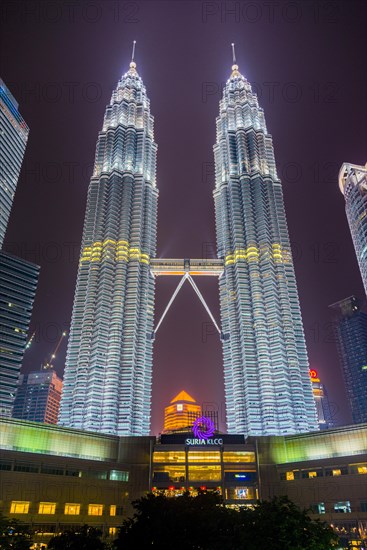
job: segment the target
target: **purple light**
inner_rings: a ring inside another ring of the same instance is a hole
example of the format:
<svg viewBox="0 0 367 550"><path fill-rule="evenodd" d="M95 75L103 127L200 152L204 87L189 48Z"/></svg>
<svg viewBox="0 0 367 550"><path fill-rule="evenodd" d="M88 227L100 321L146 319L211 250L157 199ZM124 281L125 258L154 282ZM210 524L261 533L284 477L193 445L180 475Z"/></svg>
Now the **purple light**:
<svg viewBox="0 0 367 550"><path fill-rule="evenodd" d="M213 421L208 417L203 416L196 419L193 425L192 430L196 438L208 440L207 439L213 436L215 428Z"/></svg>

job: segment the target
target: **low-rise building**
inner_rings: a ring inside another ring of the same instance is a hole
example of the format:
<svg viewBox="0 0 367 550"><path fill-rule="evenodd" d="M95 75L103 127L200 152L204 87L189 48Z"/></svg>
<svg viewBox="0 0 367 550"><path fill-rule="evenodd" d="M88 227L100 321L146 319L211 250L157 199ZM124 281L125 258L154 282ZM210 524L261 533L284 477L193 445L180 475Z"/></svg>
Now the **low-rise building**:
<svg viewBox="0 0 367 550"><path fill-rule="evenodd" d="M227 506L251 506L258 499L268 499L274 496L286 495L300 507L311 509L314 517L330 523L343 539L356 541L355 548L367 534L367 423L300 435L255 437L245 439L244 435L186 433L162 434L159 440L154 437L122 437L100 434L12 419L2 418L0 422L0 506L4 515L17 518L29 524L36 532L36 542L46 544L52 534L86 523L101 528L106 536L114 536L123 520L133 514L131 502L151 491L177 497L185 491L196 494L199 489L217 491L222 495Z"/></svg>
<svg viewBox="0 0 367 550"><path fill-rule="evenodd" d="M149 487L151 450L155 437L119 437L99 434L12 419L0 419L0 504L3 515L16 518L30 525L36 532L35 540L38 544L46 543L53 534L80 525L87 524L100 528L106 536L114 536L123 519L132 514L131 501L145 494Z"/></svg>

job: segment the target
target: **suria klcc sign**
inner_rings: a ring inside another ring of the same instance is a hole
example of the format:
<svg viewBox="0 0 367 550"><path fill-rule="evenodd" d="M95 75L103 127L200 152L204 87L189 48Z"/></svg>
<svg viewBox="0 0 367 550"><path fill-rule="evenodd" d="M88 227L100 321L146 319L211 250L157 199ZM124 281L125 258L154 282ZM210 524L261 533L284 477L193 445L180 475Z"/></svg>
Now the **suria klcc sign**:
<svg viewBox="0 0 367 550"><path fill-rule="evenodd" d="M215 427L213 421L208 417L203 416L196 419L193 425L192 430L195 438L187 438L185 441L186 445L223 445L223 438L212 438L215 431Z"/></svg>

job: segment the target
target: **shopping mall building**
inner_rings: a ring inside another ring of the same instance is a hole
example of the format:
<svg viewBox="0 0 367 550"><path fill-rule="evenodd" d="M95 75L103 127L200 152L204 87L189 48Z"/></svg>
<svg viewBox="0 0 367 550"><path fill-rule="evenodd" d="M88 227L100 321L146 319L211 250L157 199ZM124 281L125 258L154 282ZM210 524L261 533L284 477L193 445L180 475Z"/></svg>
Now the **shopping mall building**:
<svg viewBox="0 0 367 550"><path fill-rule="evenodd" d="M311 508L314 516L330 523L342 538L358 541L367 536L367 424L363 424L300 435L259 437L246 439L240 435L215 434L207 439L198 439L191 433L163 434L159 440L154 437L118 437L85 432L55 426L4 418L0 422L0 508L4 515L16 518L31 525L35 531L38 544L47 543L51 534L86 523L101 528L106 536L114 536L120 523L133 512L131 502L150 491L162 491L173 497L187 490L194 494L201 488L220 492L228 506L251 505L259 498L268 499L275 495L286 495L302 508Z"/></svg>

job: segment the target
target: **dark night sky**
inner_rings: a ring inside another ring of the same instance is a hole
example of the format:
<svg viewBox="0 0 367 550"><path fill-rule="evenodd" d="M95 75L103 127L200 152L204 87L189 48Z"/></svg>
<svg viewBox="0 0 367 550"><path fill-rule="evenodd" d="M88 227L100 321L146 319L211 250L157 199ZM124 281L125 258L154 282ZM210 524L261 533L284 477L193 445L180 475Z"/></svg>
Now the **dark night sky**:
<svg viewBox="0 0 367 550"><path fill-rule="evenodd" d="M367 5L364 1L274 2L202 2L119 2L114 0L24 1L10 0L1 7L0 74L18 101L19 108L31 131L6 238L5 249L42 266L31 326L37 339L24 357L23 371L37 369L54 347L61 330L69 327L88 186L97 136L111 92L121 74L128 69L132 39L137 39L137 65L150 97L158 151L158 185L159 189L158 250L159 257L211 257L215 250L213 193L213 147L221 84L229 77L231 62L230 42L235 42L240 69L258 90L260 104L264 107L268 130L273 136L278 171L283 183L289 229L295 258L295 267L311 366L317 369L328 389L339 425L350 421L331 329L328 305L352 294L363 296L363 289L344 210L344 201L337 184L337 173L343 161L364 165L367 160L366 39ZM224 399L221 345L191 287L183 288L157 335L154 354L152 433L162 429L164 407L183 387L200 402L218 407L224 429ZM157 279L156 317L160 316L177 282L176 278ZM196 281L219 320L217 280L202 277ZM65 341L54 365L62 374L66 347Z"/></svg>

